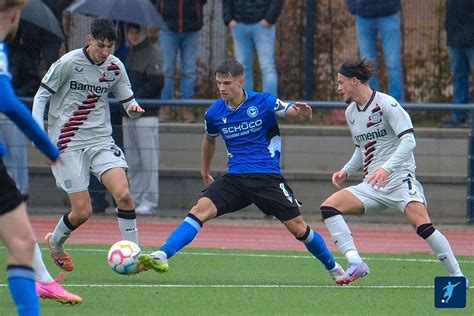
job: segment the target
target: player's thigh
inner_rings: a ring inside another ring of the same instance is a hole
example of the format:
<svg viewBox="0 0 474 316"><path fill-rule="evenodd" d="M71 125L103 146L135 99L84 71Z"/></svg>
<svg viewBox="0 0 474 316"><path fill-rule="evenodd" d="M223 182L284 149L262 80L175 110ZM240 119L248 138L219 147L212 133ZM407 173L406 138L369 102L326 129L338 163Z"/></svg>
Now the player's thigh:
<svg viewBox="0 0 474 316"><path fill-rule="evenodd" d="M203 190L200 194L199 199L206 197L213 203L217 210L216 217L229 213L235 212L251 204L242 191L242 187L234 175L226 175L217 179Z"/></svg>
<svg viewBox="0 0 474 316"><path fill-rule="evenodd" d="M338 191L333 194L322 203L321 206L332 207L340 211L341 213L351 215L362 215L365 211L365 207L362 201L361 197L350 191L346 189L343 189Z"/></svg>
<svg viewBox="0 0 474 316"><path fill-rule="evenodd" d="M88 189L90 177L90 173L89 169L90 165L90 158L87 154L88 151L81 149L69 151L61 153L62 162L64 163L53 164L51 168L56 181L56 185L67 193L71 193L84 191Z"/></svg>
<svg viewBox="0 0 474 316"><path fill-rule="evenodd" d="M124 191L128 191L128 182L126 174L124 168L119 167L115 167L102 173L100 180L111 194L115 197L120 195L124 193Z"/></svg>

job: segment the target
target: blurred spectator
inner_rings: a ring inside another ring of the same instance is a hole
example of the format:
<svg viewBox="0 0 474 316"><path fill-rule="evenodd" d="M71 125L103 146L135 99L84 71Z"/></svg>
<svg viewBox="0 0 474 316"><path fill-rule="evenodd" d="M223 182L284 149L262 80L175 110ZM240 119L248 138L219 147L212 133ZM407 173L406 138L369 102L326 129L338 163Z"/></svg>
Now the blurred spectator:
<svg viewBox="0 0 474 316"><path fill-rule="evenodd" d="M25 45L25 39L23 35L25 30L25 25L29 22L21 21L17 35L14 41L10 46L10 60L9 69L12 76L12 85L17 95L21 97L30 97L34 96L39 85L40 79L38 60L34 56L28 49L28 45ZM0 141L6 145L8 150L5 156L3 157L4 163L10 176L14 179L19 191L26 198L28 191L29 180L28 175L27 144L25 136L14 123L2 115L0 118Z"/></svg>
<svg viewBox="0 0 474 316"><path fill-rule="evenodd" d="M223 5L223 16L225 24L229 26L234 40L234 49L236 58L243 64L245 77L244 80L244 89L249 90L253 90L253 65L254 47L256 50L262 76L263 90L275 96L278 94L278 76L276 71L274 54L275 38L275 24L284 4L284 0L224 0Z"/></svg>
<svg viewBox="0 0 474 316"><path fill-rule="evenodd" d="M41 53L45 64L45 68L49 69L50 65L58 59L59 59L61 44L62 46L62 40L48 33L44 32L43 33L41 49ZM54 14L57 19L62 30L64 35L63 17L62 15L64 10L71 4L75 1L73 0L42 0L51 10Z"/></svg>
<svg viewBox="0 0 474 316"><path fill-rule="evenodd" d="M446 17L445 24L447 39L448 50L450 61L453 89L453 103L457 104L462 103L469 103L470 99L470 89L469 78L470 72L474 72L474 1L470 0L446 0ZM448 119L441 122L440 127L463 127L467 126L468 114L464 111L454 111Z"/></svg>
<svg viewBox="0 0 474 316"><path fill-rule="evenodd" d="M152 214L157 209L159 200L159 128L158 109L149 107L140 118L131 120L127 115L122 118L125 155L128 159L128 176L130 187L136 206L135 210L137 214ZM136 24L129 23L126 28L127 40L131 47L126 59L125 65L136 99L158 99L163 88L162 59L160 53L152 44L147 35L147 30Z"/></svg>
<svg viewBox="0 0 474 316"><path fill-rule="evenodd" d="M156 3L157 10L162 16L167 24L168 28L160 30L159 40L161 51L163 55L164 85L161 94L161 99L172 99L174 94L174 76L178 51L179 51L181 64L180 71L180 82L179 97L185 99L190 99L194 97L194 88L196 76L196 63L199 51L198 32L203 27L203 7L208 0L188 0L184 1L168 0L158 0ZM191 107L181 108L182 114L182 119L186 122L194 122L195 120ZM164 116L169 115L165 111Z"/></svg>
<svg viewBox="0 0 474 316"><path fill-rule="evenodd" d="M349 11L355 16L355 24L359 47L360 57L377 61L377 41L378 33L380 33L384 59L388 77L388 93L400 102L404 100L404 87L401 60L401 42L400 19L400 0L346 0ZM375 90L379 90L378 77L376 73L369 81L370 87Z"/></svg>

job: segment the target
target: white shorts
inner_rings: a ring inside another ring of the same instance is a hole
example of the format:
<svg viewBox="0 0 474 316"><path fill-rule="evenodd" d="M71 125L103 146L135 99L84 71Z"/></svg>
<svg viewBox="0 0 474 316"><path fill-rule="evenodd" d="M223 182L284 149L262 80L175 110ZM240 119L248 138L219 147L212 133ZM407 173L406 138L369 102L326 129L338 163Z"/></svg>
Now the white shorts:
<svg viewBox="0 0 474 316"><path fill-rule="evenodd" d="M87 148L68 151L61 154L63 164L59 163L52 165L52 171L56 181L56 185L68 193L80 192L88 189L91 173L100 180L101 175L106 171L113 168L128 168L124 154L120 148L112 141L111 143L95 145Z"/></svg>
<svg viewBox="0 0 474 316"><path fill-rule="evenodd" d="M407 172L400 173L391 176L387 185L382 188L374 187L365 180L360 184L346 188L350 192L358 198L363 204L365 209L364 214L372 214L381 212L389 208L397 209L403 213L406 207L409 202L417 201L423 203L427 208L427 204L422 186L411 173Z"/></svg>

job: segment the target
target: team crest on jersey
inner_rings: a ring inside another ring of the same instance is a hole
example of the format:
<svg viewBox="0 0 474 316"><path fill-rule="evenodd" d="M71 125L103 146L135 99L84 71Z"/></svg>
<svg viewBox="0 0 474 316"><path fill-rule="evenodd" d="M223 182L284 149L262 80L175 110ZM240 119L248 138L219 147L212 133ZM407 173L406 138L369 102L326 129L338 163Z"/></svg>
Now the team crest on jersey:
<svg viewBox="0 0 474 316"><path fill-rule="evenodd" d="M67 189L70 189L72 186L72 180L70 179L66 179L68 180L64 180L64 184Z"/></svg>
<svg viewBox="0 0 474 316"><path fill-rule="evenodd" d="M250 106L247 110L247 112L248 116L252 118L257 116L258 114L258 109L254 106Z"/></svg>
<svg viewBox="0 0 474 316"><path fill-rule="evenodd" d="M369 121L366 126L369 127L378 124L382 122L382 111L379 105L376 106L376 107L372 109L372 113L369 117Z"/></svg>
<svg viewBox="0 0 474 316"><path fill-rule="evenodd" d="M115 79L115 72L113 71L105 71L102 77L100 79L99 77L99 82L113 82Z"/></svg>

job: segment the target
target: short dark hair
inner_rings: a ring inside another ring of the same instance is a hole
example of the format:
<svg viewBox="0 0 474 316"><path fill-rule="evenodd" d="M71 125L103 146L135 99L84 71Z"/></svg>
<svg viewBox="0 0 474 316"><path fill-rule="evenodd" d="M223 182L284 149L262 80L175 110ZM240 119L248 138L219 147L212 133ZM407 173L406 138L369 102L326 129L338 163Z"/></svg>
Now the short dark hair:
<svg viewBox="0 0 474 316"><path fill-rule="evenodd" d="M375 72L375 65L374 61L366 58L361 58L355 57L349 59L340 66L339 72L343 75L350 78L354 77L365 83L370 79Z"/></svg>
<svg viewBox="0 0 474 316"><path fill-rule="evenodd" d="M133 23L128 23L127 22L126 27L127 32L130 28L135 29L141 30L141 26L139 24Z"/></svg>
<svg viewBox="0 0 474 316"><path fill-rule="evenodd" d="M102 41L106 39L110 42L113 43L117 42L118 38L118 36L115 25L113 21L108 19L102 18L103 19L98 19L94 20L91 24L91 29L90 33L93 37L94 39L98 40L102 40Z"/></svg>
<svg viewBox="0 0 474 316"><path fill-rule="evenodd" d="M215 74L218 75L227 76L229 75L233 77L237 77L243 75L244 73L244 69L242 64L234 58L227 58L229 59L225 59L222 63L218 65Z"/></svg>

